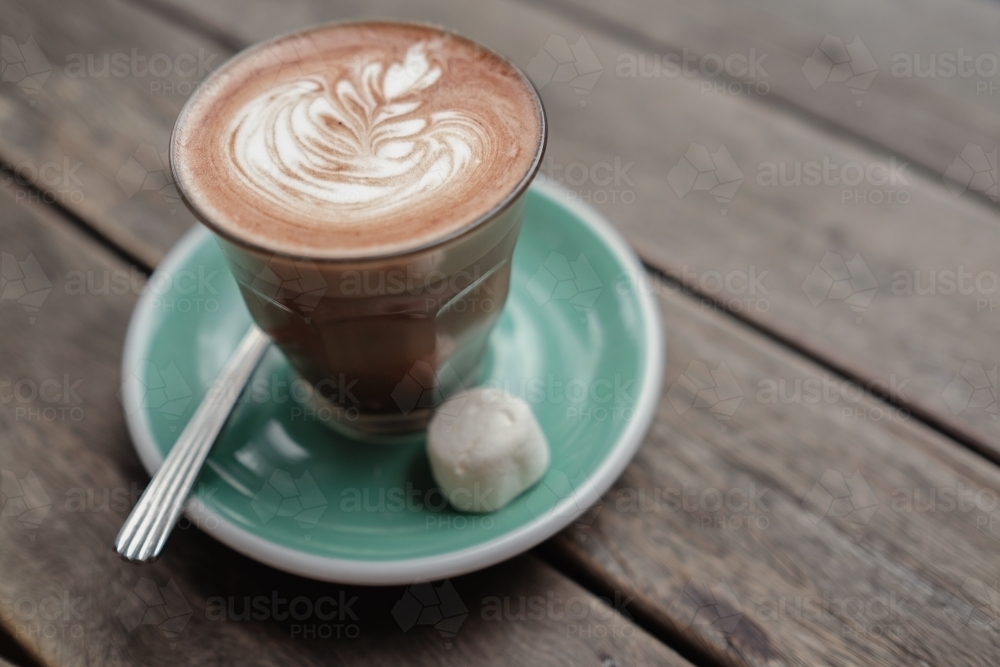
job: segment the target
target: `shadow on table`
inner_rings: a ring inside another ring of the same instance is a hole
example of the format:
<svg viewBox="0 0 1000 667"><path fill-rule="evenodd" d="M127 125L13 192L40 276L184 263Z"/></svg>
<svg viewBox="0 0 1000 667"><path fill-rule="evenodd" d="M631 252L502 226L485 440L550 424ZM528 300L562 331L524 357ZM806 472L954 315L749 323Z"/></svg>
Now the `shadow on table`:
<svg viewBox="0 0 1000 667"><path fill-rule="evenodd" d="M290 640L299 648L312 643L316 650L335 648L363 654L395 644L409 652L450 650L460 638L463 653L494 644L501 632L506 638L548 624L565 637L581 626L573 611L588 616L593 599L555 575L534 556L522 556L483 571L447 580L403 586L369 587L325 583L291 575L253 561L196 530L180 530L173 535L163 557L146 577L148 591L133 590L135 613L131 620L127 618L131 605L123 604L116 613L126 626L146 624L150 605L142 600L163 600L164 610L155 617L166 642L192 648L217 635L218 623L236 623L253 628L253 632L280 643ZM145 628L133 634L145 634L140 643L150 645L152 628ZM507 626L501 630L496 622L525 623L520 629ZM164 586L164 568L174 575Z"/></svg>
<svg viewBox="0 0 1000 667"><path fill-rule="evenodd" d="M24 651L22 647L8 634L2 629L0 629L0 666L6 661L15 667L42 667L34 658Z"/></svg>

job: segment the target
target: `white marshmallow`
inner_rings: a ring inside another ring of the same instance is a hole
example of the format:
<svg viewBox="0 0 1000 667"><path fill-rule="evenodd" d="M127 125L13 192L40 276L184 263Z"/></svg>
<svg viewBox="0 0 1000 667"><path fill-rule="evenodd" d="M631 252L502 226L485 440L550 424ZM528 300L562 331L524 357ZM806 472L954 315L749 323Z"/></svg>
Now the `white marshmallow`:
<svg viewBox="0 0 1000 667"><path fill-rule="evenodd" d="M439 407L428 428L427 450L434 479L453 506L460 511L475 512L489 512L498 510L537 482L546 471L550 460L549 445L530 407L523 401L495 388L476 388L456 395Z"/></svg>

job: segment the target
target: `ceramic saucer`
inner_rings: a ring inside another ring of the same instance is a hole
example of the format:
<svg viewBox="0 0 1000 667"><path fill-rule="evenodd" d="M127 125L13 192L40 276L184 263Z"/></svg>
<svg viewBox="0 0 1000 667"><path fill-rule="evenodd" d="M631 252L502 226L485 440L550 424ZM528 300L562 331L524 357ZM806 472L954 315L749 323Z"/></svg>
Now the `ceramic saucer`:
<svg viewBox="0 0 1000 667"><path fill-rule="evenodd" d="M539 179L528 192L523 228L515 251L509 299L490 340L480 382L505 389L529 402L551 444L552 464L542 481L499 511L485 516L452 511L434 485L421 441L389 446L354 443L323 426L293 395L302 388L277 348L269 349L213 449L185 511L192 522L228 546L268 565L307 577L346 583L388 585L446 578L489 566L525 551L571 523L596 502L630 462L650 424L660 394L665 351L660 315L641 265L618 233L593 209L573 200L572 193ZM122 393L130 434L145 468L153 474L249 325L249 315L212 235L198 225L173 248L152 277L133 314L125 346Z"/></svg>

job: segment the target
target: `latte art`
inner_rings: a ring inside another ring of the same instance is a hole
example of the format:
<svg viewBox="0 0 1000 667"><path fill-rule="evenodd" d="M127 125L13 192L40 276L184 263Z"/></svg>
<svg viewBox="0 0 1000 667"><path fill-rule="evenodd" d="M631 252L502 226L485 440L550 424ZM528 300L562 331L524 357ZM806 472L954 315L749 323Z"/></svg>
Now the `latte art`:
<svg viewBox="0 0 1000 667"><path fill-rule="evenodd" d="M352 76L329 81L319 74L282 84L249 101L231 122L229 156L236 177L276 205L323 222L335 211L338 225L351 220L353 210L362 213L361 221L412 205L413 201L432 195L447 196L447 188L470 174L497 140L475 118L460 110L427 112L421 94L441 78L442 70L428 62L427 54L435 45L421 42L409 48L403 61L389 65L374 61L359 64Z"/></svg>
<svg viewBox="0 0 1000 667"><path fill-rule="evenodd" d="M539 99L524 75L504 59L473 42L431 26L374 22L333 24L287 35L244 51L214 72L189 102L178 119L171 145L171 162L180 191L200 219L221 234L245 244L287 254L322 259L346 259L405 254L455 236L502 208L526 186L538 165L544 143L544 122Z"/></svg>

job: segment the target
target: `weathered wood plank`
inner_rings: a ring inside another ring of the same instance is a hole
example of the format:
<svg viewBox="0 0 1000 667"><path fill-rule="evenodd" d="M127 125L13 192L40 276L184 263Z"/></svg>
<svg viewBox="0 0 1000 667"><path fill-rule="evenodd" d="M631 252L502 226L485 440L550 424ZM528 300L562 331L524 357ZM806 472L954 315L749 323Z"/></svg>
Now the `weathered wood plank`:
<svg viewBox="0 0 1000 667"><path fill-rule="evenodd" d="M1000 137L995 120L1000 101L1000 57L995 36L1000 32L1000 6L993 2L922 0L902 6L889 2L852 0L844 3L751 1L742 3L681 1L665 3L643 0L608 3L597 0L550 0L547 4L599 30L615 33L640 48L619 54L614 62L625 67L641 58L648 77L696 76L706 91L717 91L728 85L728 91L789 105L813 115L822 122L864 138L884 151L912 161L939 176L945 175L968 144L994 150ZM861 75L848 85L832 71L822 51L851 59L851 73ZM997 191L993 189L990 201L997 202Z"/></svg>
<svg viewBox="0 0 1000 667"><path fill-rule="evenodd" d="M38 93L29 93L23 82L6 81L0 85L0 161L47 194L46 200L66 208L147 265L151 267L194 220L177 198L164 160L171 126L191 90L230 53L193 33L160 20L152 20L145 11L127 4L102 5L82 2L44 7L35 3L5 2L0 10L5 39L10 38L23 55L33 52L23 44L31 40L41 54L39 67L49 69Z"/></svg>
<svg viewBox="0 0 1000 667"><path fill-rule="evenodd" d="M844 383L756 333L701 308L672 291L665 289L660 300L671 327L666 393L652 432L632 465L591 516L560 535L551 546L559 561L577 564L592 582L637 596L638 609L667 636L680 635L726 665L993 665L1000 659L996 589L1000 571L995 555L1000 543L1000 470L869 396L843 391Z"/></svg>
<svg viewBox="0 0 1000 667"><path fill-rule="evenodd" d="M67 290L69 272L81 272L101 286L105 274L129 276L132 270L43 207L15 205L6 188L1 194L0 247L37 278L28 290L45 289L37 279L43 274L50 286L37 311L27 312L18 302L2 302L0 365L0 463L6 504L0 526L0 624L46 665L205 664L314 665L409 664L528 664L565 665L688 664L628 620L629 602L619 596L617 612L530 555L452 582L461 603L441 609L446 618L469 615L449 633L419 623L412 628L393 611L408 589L344 587L300 579L252 562L189 527L177 529L163 558L153 565L138 567L119 560L112 547L113 538L147 479L129 443L117 394L122 340L136 295ZM290 601L300 596L317 604L316 613L286 619ZM247 599L262 602L264 619L240 619ZM318 599L331 597L320 616Z"/></svg>

